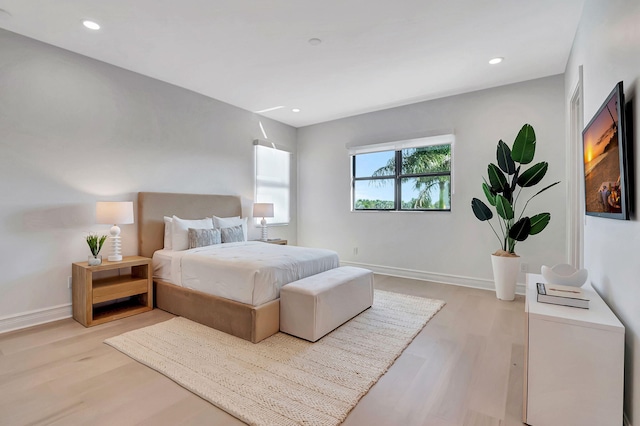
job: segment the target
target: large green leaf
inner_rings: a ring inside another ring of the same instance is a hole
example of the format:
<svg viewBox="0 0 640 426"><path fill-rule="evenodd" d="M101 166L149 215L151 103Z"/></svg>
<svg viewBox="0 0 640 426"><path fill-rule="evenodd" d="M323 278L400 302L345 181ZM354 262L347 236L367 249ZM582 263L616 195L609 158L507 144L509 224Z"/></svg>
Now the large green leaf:
<svg viewBox="0 0 640 426"><path fill-rule="evenodd" d="M496 209L499 216L506 220L510 220L514 218L514 214L513 209L510 202L502 195L498 194L496 197Z"/></svg>
<svg viewBox="0 0 640 426"><path fill-rule="evenodd" d="M535 132L532 126L526 123L519 132L514 142L511 154L513 160L518 163L523 164L528 164L533 160L535 152L536 142Z"/></svg>
<svg viewBox="0 0 640 426"><path fill-rule="evenodd" d="M534 235L540 233L547 226L550 221L550 213L542 213L532 216L530 219L531 224L531 228L529 232L530 235Z"/></svg>
<svg viewBox="0 0 640 426"><path fill-rule="evenodd" d="M514 174L516 169L515 163L511 156L511 151L507 144L500 140L497 146L497 161L499 166L501 170L509 175Z"/></svg>
<svg viewBox="0 0 640 426"><path fill-rule="evenodd" d="M528 169L524 172L518 177L517 184L522 187L530 187L535 185L540 182L545 175L548 169L548 162L541 162L534 165Z"/></svg>
<svg viewBox="0 0 640 426"><path fill-rule="evenodd" d="M490 186L483 182L482 187L486 197L489 202L492 206L496 206L496 194L492 192L491 191Z"/></svg>
<svg viewBox="0 0 640 426"><path fill-rule="evenodd" d="M532 199L543 192L552 187L560 183L560 181L556 181L558 182L555 182L542 189L532 196L530 199Z"/></svg>
<svg viewBox="0 0 640 426"><path fill-rule="evenodd" d="M471 203L472 209L477 219L481 221L485 221L491 219L493 216L493 214L489 207L480 200L476 198L473 198Z"/></svg>
<svg viewBox="0 0 640 426"><path fill-rule="evenodd" d="M521 166L518 166L513 176L511 185L510 190L511 188L511 192L515 191L517 183L517 179L518 181Z"/></svg>
<svg viewBox="0 0 640 426"><path fill-rule="evenodd" d="M509 237L515 240L519 241L523 241L529 236L531 228L531 223L529 217L523 217L514 224L512 226L509 231Z"/></svg>
<svg viewBox="0 0 640 426"><path fill-rule="evenodd" d="M508 185L507 185L502 194L509 202L509 203L513 203L513 193L510 186Z"/></svg>
<svg viewBox="0 0 640 426"><path fill-rule="evenodd" d="M507 179L499 167L492 163L488 164L488 174L491 187L492 191L498 193L503 192L508 185Z"/></svg>

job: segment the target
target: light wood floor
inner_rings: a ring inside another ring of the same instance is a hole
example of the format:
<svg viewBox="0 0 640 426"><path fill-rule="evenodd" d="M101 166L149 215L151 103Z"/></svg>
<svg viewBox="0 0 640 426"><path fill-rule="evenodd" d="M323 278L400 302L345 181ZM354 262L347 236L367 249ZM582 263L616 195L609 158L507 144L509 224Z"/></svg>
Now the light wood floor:
<svg viewBox="0 0 640 426"><path fill-rule="evenodd" d="M511 302L498 301L493 292L384 276L375 276L376 288L444 300L448 303L426 326L388 371L351 412L343 425L391 425L466 426L521 425L523 372L524 305L522 296ZM87 329L70 319L0 335L0 425L68 425L81 424L104 425L239 425L243 423L189 392L162 375L134 361L101 342L106 338L169 319L172 315L157 309L149 312Z"/></svg>

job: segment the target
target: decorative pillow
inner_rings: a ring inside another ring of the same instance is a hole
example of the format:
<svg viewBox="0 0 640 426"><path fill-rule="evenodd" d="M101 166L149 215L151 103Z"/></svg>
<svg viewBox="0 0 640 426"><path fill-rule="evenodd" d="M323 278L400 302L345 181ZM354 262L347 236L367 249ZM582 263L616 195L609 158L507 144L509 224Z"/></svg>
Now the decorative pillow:
<svg viewBox="0 0 640 426"><path fill-rule="evenodd" d="M245 241L243 231L241 224L236 226L221 228L221 238L223 243L240 242Z"/></svg>
<svg viewBox="0 0 640 426"><path fill-rule="evenodd" d="M213 216L214 227L221 229L240 225L242 226L243 236L243 241L247 241L247 235L248 231L247 222L247 218L241 218L238 216L234 217L222 218L215 216Z"/></svg>
<svg viewBox="0 0 640 426"><path fill-rule="evenodd" d="M164 216L164 249L168 250L172 250L172 218L170 217Z"/></svg>
<svg viewBox="0 0 640 426"><path fill-rule="evenodd" d="M200 247L208 246L216 244L221 244L221 234L220 230L214 228L212 229L200 229L188 228L189 249Z"/></svg>
<svg viewBox="0 0 640 426"><path fill-rule="evenodd" d="M211 218L207 218L198 220L187 220L178 218L174 215L172 218L172 249L175 251L185 250L189 248L188 230L189 228L198 229L213 229L213 223Z"/></svg>

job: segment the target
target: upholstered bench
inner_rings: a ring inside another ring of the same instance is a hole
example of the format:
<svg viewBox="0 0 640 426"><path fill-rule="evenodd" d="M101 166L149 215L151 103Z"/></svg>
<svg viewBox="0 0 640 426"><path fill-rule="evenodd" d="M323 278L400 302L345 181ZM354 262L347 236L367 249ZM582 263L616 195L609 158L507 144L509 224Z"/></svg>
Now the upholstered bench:
<svg viewBox="0 0 640 426"><path fill-rule="evenodd" d="M346 266L329 270L288 284L282 287L280 294L280 331L314 342L371 306L373 302L373 272L362 268Z"/></svg>

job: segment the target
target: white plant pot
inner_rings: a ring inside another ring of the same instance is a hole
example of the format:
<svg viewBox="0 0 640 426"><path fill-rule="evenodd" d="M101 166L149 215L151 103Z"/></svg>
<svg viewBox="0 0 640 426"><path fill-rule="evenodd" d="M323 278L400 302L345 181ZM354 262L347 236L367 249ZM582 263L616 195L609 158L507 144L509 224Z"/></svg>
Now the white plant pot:
<svg viewBox="0 0 640 426"><path fill-rule="evenodd" d="M520 261L520 257L508 257L491 255L494 278L497 298L501 300L510 301L514 300L517 280L519 271Z"/></svg>

